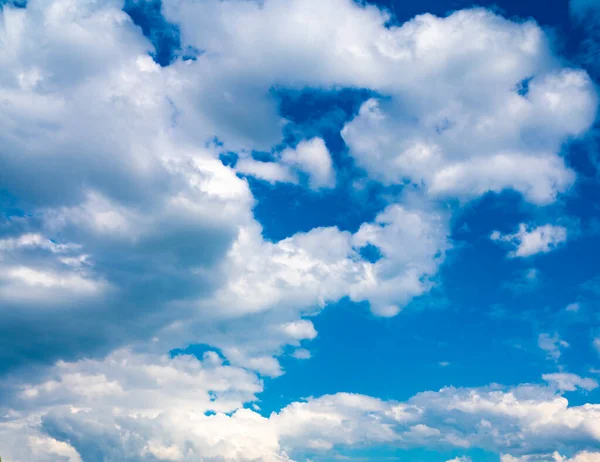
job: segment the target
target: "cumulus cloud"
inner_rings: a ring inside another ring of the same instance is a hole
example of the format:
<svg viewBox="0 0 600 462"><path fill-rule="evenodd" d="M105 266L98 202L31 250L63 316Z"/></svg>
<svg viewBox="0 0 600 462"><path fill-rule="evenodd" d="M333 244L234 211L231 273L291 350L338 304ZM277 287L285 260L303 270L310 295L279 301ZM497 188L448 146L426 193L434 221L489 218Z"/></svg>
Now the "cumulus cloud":
<svg viewBox="0 0 600 462"><path fill-rule="evenodd" d="M241 409L243 404L257 400L255 394L263 390L262 383L252 372L225 364L215 352L206 352L201 360L189 355L182 355L174 357L139 354L126 350L118 350L102 360L84 360L74 363L60 362L54 367L46 381L33 385L14 385L18 407L11 409L9 423L1 426L4 433L30 432L32 438L63 439L66 434L70 444L84 460L95 460L100 453L102 460L148 460L149 456L161 460L191 460L200 454L210 460L259 460L251 454L268 454L271 444L277 450L277 443L271 434L262 434L261 422L266 421L259 416ZM3 456L12 461L32 460L25 455L27 449L35 455L35 448L30 443L22 447L18 438L13 446L9 443L8 447L3 446ZM173 440L178 430L187 427L186 434L178 441ZM237 445L245 445L246 457L238 454ZM204 425L211 425L214 431L210 434L204 431ZM192 449L185 440L192 437L195 441ZM211 418L204 414L209 411L217 413ZM73 428L80 428L75 434L70 434ZM69 461L79 460L74 455ZM198 433L194 438L190 431ZM43 412L41 421L38 412ZM222 429L218 429L220 420Z"/></svg>
<svg viewBox="0 0 600 462"><path fill-rule="evenodd" d="M447 219L443 213L433 212L426 213L397 205L391 205L377 216L374 223L364 223L353 237L353 242L356 247L375 246L383 257L374 264L368 277L349 292L354 300L369 300L375 313L385 316L394 316L413 297L425 293L432 285L432 281L422 275L434 275L438 266L443 260L445 252L450 246L446 238L448 234ZM396 242L409 242L413 243L409 246L399 246Z"/></svg>
<svg viewBox="0 0 600 462"><path fill-rule="evenodd" d="M335 186L335 172L330 154L322 138L314 138L310 140L300 142L294 149L288 148L281 153L281 158L283 163L293 166L309 175L309 184L311 188L317 189Z"/></svg>
<svg viewBox="0 0 600 462"><path fill-rule="evenodd" d="M292 87L313 86L348 86L373 89L389 98L374 98L364 103L357 117L344 127L342 134L358 164L379 180L388 184L409 180L426 186L432 195L472 198L488 192L514 188L534 203L550 203L573 183L575 176L559 155L561 145L567 138L585 133L594 120L597 98L591 81L585 72L561 67L541 29L534 22L516 23L505 20L485 10L459 11L445 18L424 14L398 27L385 27L388 16L372 6L361 6L347 0L315 1L310 2L271 0L263 4L236 2L165 2L165 11L170 20L180 25L184 42L212 52L205 60L218 68L222 62L250 62L251 84L268 89L275 81ZM516 91L525 80L527 92ZM358 23L363 33L354 35Z"/></svg>
<svg viewBox="0 0 600 462"><path fill-rule="evenodd" d="M494 231L490 237L492 241L508 243L512 247L517 247L508 253L509 257L514 258L518 257L525 258L540 253L547 253L555 249L566 242L567 238L567 231L566 227L547 224L542 226L532 227L525 224L520 224L518 232L511 234L502 234L498 231Z"/></svg>
<svg viewBox="0 0 600 462"><path fill-rule="evenodd" d="M283 182L298 183L300 172L308 176L308 186L315 190L326 188L331 188L335 186L335 172L330 154L322 138L314 138L309 140L302 141L294 148L287 148L277 155L277 159L272 162L260 161L246 157L238 160L235 167L238 172L264 180L271 183Z"/></svg>
<svg viewBox="0 0 600 462"><path fill-rule="evenodd" d="M300 233L276 243L262 242L258 228L244 230L230 251L225 271L229 275L228 282L215 293L215 297L201 302L208 307L222 306L224 311L231 309L244 309L248 312L264 311L283 304L289 308L318 307L347 295L354 301L370 301L373 312L386 316L394 315L414 297L425 293L432 285L432 280L450 245L448 241L449 229L448 217L441 212L416 209L408 205L393 204L377 215L373 223L366 223L354 234L334 228L316 228L307 233ZM360 249L369 244L379 247L382 258L373 263L359 258ZM405 246L396 246L397 242L412 243Z"/></svg>
<svg viewBox="0 0 600 462"><path fill-rule="evenodd" d="M404 404L344 393L294 403L268 417L246 408L262 389L261 377L283 374L278 358L291 345L295 358L309 358L306 343L318 335L308 316L342 297L369 302L374 314L391 317L432 288L449 247L451 218L435 200L448 197L467 200L511 187L532 203L550 203L573 183L575 175L559 154L562 143L586 130L594 118L597 100L591 81L583 71L562 67L540 27L531 22L515 23L483 9L463 10L442 19L425 14L399 27L387 25L390 16L377 8L348 0L164 1L164 13L181 28L183 45L200 50L197 60L178 60L163 68L150 59L151 45L117 1L31 0L25 9L4 5L0 13L0 147L0 184L23 213L7 214L0 223L0 363L7 369L38 361L55 366L32 377L7 375L2 391L2 456L13 461L154 460L290 460L292 451L381 442L410 446L428 443L510 450L502 434L527 439L527 451L558 441L568 446L576 433L587 441L598 440L596 407L568 407L565 399L549 390L451 389L418 395ZM267 241L252 211L256 201L242 174L317 190L336 186L337 175L326 144L317 136L287 147L282 142L283 121L271 90L275 88L365 88L380 96L367 100L341 133L355 162L372 179L388 185L413 184L423 202L397 197L354 232L328 227L299 232L277 242ZM220 349L200 359L164 356L165 351L201 342ZM382 258L372 263L360 257L364 246L376 246ZM218 156L228 150L239 155L235 168L224 165ZM554 358L561 342L548 336L543 343ZM250 152L273 152L274 162L256 161ZM583 382L553 378L560 388L582 386Z"/></svg>
<svg viewBox="0 0 600 462"><path fill-rule="evenodd" d="M405 402L389 401L358 394L340 393L294 402L267 417L241 405L256 400L256 394L262 391L262 383L253 373L223 363L216 353L209 352L200 360L190 356L157 357L121 350L104 359L57 364L49 380L36 384L13 384L13 392L0 431L9 443L3 450L10 461L59 460L74 462L81 460L138 461L152 459L178 461L195 460L200 456L209 461L285 461L294 459L294 454L320 454L335 448L387 444L403 448L427 446L433 448L476 448L505 453L507 460L547 460L533 457L553 450L592 446L600 441L600 410L597 405L570 406L557 388L531 384L510 388L495 385L474 389L448 387L436 392L419 393ZM38 456L40 441L50 453Z"/></svg>
<svg viewBox="0 0 600 462"><path fill-rule="evenodd" d="M426 14L400 27L386 27L387 15L374 7L341 0L305 3L270 0L260 7L252 2L164 2L165 15L181 27L183 43L204 51L195 62L179 60L164 68L154 64L147 54L151 46L116 3L32 2L24 9L3 8L3 27L2 88L5 100L1 183L36 219L7 219L7 232L15 238L17 228L81 250L62 259L46 248L47 258L30 267L12 266L2 272L7 294L27 294L56 304L65 288L87 297L85 314L74 296L60 305L74 328L59 326L65 342L55 341L59 330L51 316L33 316L30 309L20 311L2 332L30 332L32 337L53 339L54 347L43 349L51 359L67 355L69 339L86 338L85 349L111 348L119 338L130 342L187 319L215 317L214 304L226 318L285 307L280 323L298 319L298 312L348 295L355 301L369 300L375 313L393 316L414 297L427 292L446 248L447 226L437 212L391 207L380 214L375 224L365 224L354 236L333 230L319 230L278 243L264 243L252 214L253 197L246 183L217 159L221 149L239 150L238 170L273 181L295 181L302 172L311 188L333 187L336 176L329 151L320 137L280 150L275 162L259 162L244 154L256 149L270 150L281 141L282 121L270 90L275 85L295 88L345 86L365 87L391 96L390 109L371 99L342 132L353 156L373 177L387 183L424 182L429 192L448 190L448 172L491 164L489 155L507 165L508 171L531 171L538 175L510 185L494 175L476 174L487 183L468 188L471 196L512 186L533 201L548 201L572 182L572 174L555 154L557 144L585 129L594 111L595 95L583 72L560 68L541 30L533 23L515 24L484 10L465 10L442 19ZM301 247L327 231L341 252L332 260L321 260L320 250ZM373 264L360 260L352 247L368 244L381 248L385 258ZM382 122L390 117L393 136L375 134L359 126L368 119ZM413 127L391 113L400 100L419 122ZM525 150L516 142L534 136L544 141L544 152ZM441 140L431 147L418 140L435 127ZM377 150L362 150L358 137L366 137L379 140ZM535 72L525 96L512 91L518 83ZM269 259L278 277L253 270ZM390 163L386 152L401 152L406 141L409 154ZM478 48L467 38L475 34L488 37L489 43ZM18 342L6 341L13 358L23 355ZM250 296L239 296L251 280L258 290ZM444 94L429 91L431 82L444 82ZM475 134L469 119L488 120ZM508 105L521 116L507 117L498 118ZM123 330L115 335L108 330L119 317ZM422 161L435 176L431 182L421 170ZM241 252L254 256L254 268L245 263ZM303 38L307 29L318 31L308 43ZM459 139L471 139L474 144L467 149ZM378 167L366 165L364 159L376 160ZM7 309L13 309L16 301L5 300ZM402 239L404 246L390 244Z"/></svg>
<svg viewBox="0 0 600 462"><path fill-rule="evenodd" d="M554 69L547 57L547 44L531 24L523 24L514 30L514 24L502 23L482 12L471 12L472 17L458 12L444 20L422 17L409 24L415 40L403 50L419 78L389 90L399 100L381 101L374 99L365 102L357 117L345 127L342 133L358 163L384 183L394 183L407 179L426 186L432 195L471 199L489 191L498 192L509 188L521 192L528 201L541 204L552 202L558 193L566 191L574 180L574 174L558 155L563 138L583 133L592 123L596 105L589 77L579 71ZM573 102L588 115L577 114L578 122L549 127L549 138L533 147L527 139L536 140L543 130L540 125L542 118L563 109L575 116L574 108L567 108ZM465 53L468 60L479 59L478 73L466 68L451 68L456 74L449 78L445 74L449 69L429 61ZM481 29L485 29L488 42L477 41L477 45L466 49L454 44L468 39L469 30L461 27L479 15ZM516 83L533 75L525 95L515 91ZM488 73L502 62L507 64L491 80ZM479 89L485 87L489 94L478 91L476 97L467 81ZM508 50L513 50L510 65L502 55ZM489 50L499 50L493 64L486 60L496 53ZM528 61L526 67L516 64L519 60ZM439 88L439 92L432 92L431 88Z"/></svg>
<svg viewBox="0 0 600 462"><path fill-rule="evenodd" d="M557 373L545 374L541 377L551 385L556 387L559 391L574 391L578 389L581 389L589 391L596 389L599 383L595 380L590 378L583 378L575 374L561 372Z"/></svg>
<svg viewBox="0 0 600 462"><path fill-rule="evenodd" d="M36 358L48 362L90 352L109 352L113 347L156 336L165 350L187 344L213 341L239 363L251 364L270 375L281 373L273 357L290 338L275 328L342 297L371 302L374 313L390 316L428 290L448 246L449 220L440 212L396 204L381 212L373 225L366 224L355 235L335 229L317 229L276 243L266 242L252 212L254 200L247 183L218 159L223 148L240 151L239 170L272 180L292 180L302 173L311 189L334 187L336 175L329 151L320 137L280 150L278 162L260 163L245 155L253 149L270 149L281 140L281 121L268 91L274 84L291 85L279 71L266 67L259 73L237 47L251 43L251 38L233 37L218 44L224 32L220 8L226 8L229 22L244 16L261 25L270 15L297 11L298 3L269 2L264 10L251 3L207 2L202 17L184 15L200 24L213 13L210 40L215 49L192 61L179 60L167 67L157 66L148 55L150 45L116 2L32 2L22 10L6 6L2 11L2 90L5 103L1 183L29 213L24 217L7 217L2 224L3 254L0 281L3 311L15 313L1 323L4 365L20 364L32 349L41 352ZM315 9L341 6L349 24L364 23L375 30L385 30L381 11L335 0ZM342 78L349 70L312 74L316 66L303 66L297 83L330 86L338 81L350 85L355 77ZM272 339L247 339L234 319L260 313L255 325L267 322L265 329L273 333ZM358 247L368 242L382 248L386 257L374 264L361 259ZM193 4L165 5L165 11L173 17L194 8ZM403 241L405 251L385 240ZM24 343L23 338L36 338L34 347ZM69 323L56 322L58 311ZM182 21L183 37L192 37ZM234 61L240 66L225 70Z"/></svg>

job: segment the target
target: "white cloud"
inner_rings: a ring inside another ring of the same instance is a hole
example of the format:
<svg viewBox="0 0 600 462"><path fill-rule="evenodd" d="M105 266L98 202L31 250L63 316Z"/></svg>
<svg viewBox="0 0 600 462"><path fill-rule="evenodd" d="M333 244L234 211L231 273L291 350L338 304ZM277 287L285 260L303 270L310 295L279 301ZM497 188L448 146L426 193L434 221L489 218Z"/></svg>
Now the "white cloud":
<svg viewBox="0 0 600 462"><path fill-rule="evenodd" d="M582 451L571 458L563 457L559 455L555 456L557 462L600 462L600 452L594 452Z"/></svg>
<svg viewBox="0 0 600 462"><path fill-rule="evenodd" d="M588 378L583 378L575 374L569 373L553 373L549 374L545 374L541 377L551 385L556 387L559 391L574 391L578 389L581 389L589 391L596 389L598 387L598 383L596 380Z"/></svg>
<svg viewBox="0 0 600 462"><path fill-rule="evenodd" d="M390 412L390 406L381 400L361 395L343 393L339 393L288 405L277 414L270 416L286 446L301 448L330 449L335 445L353 445L357 444L391 442L398 439L398 435L390 425L391 421L386 416L386 412Z"/></svg>
<svg viewBox="0 0 600 462"><path fill-rule="evenodd" d="M347 86L372 89L392 99L366 101L356 118L345 126L342 134L358 164L384 183L399 183L407 179L426 186L432 195L457 196L468 199L490 191L514 188L534 203L549 203L572 185L575 176L558 154L563 141L586 131L594 120L597 99L591 80L584 72L560 67L542 30L532 22L516 23L505 20L483 9L459 11L443 19L424 14L399 27L385 27L387 16L372 6L360 6L348 0L317 2L269 0L263 4L208 1L200 6L191 2L165 2L165 11L170 20L180 24L185 43L214 53L206 53L205 61L218 69L230 62L247 62L253 85L266 90L274 83L285 82L290 87ZM514 89L529 77L528 92L522 96Z"/></svg>
<svg viewBox="0 0 600 462"><path fill-rule="evenodd" d="M413 297L424 293L434 284L430 277L437 273L437 267L443 262L445 251L451 246L447 240L448 232L447 216L439 212L424 212L393 204L379 214L374 223L364 223L353 237L354 246L362 247L370 244L378 248L382 258L372 265L368 277L350 291L351 298L355 300L370 300L373 312L383 316L394 316ZM411 245L398 245L398 242L411 242Z"/></svg>
<svg viewBox="0 0 600 462"><path fill-rule="evenodd" d="M355 236L335 229L318 229L274 243L264 241L252 213L254 200L246 182L218 160L219 148L212 141L217 136L227 149L240 151L239 168L271 180L294 179L300 171L308 175L308 186L316 189L335 186L335 174L330 154L321 138L313 138L281 151L278 161L267 166L249 159L246 153L259 148L270 150L281 141L281 121L276 112L276 101L266 91L275 84L286 85L289 68L256 67L244 57L253 38L239 36L220 42L219 37L237 20L255 20L260 29L271 14L302 14L299 3L269 2L265 9L255 9L254 4L207 2L202 16L185 15L199 25L210 17L210 42L216 49L193 62L179 62L162 69L146 55L151 46L118 4L56 0L50 3L32 0L25 9L2 8L2 94L7 106L1 115L4 131L0 181L35 217L9 221L2 251L16 255L10 264L0 263L2 308L17 313L10 324L0 324L0 335L28 331L47 361L101 351L150 337L159 337L157 347L168 349L195 342L214 342L242 362L273 374L281 373L272 355L281 353L283 344L299 341L277 328L342 297L370 301L375 313L390 316L430 289L448 244L449 221L432 207L393 205L380 213L375 224L365 224ZM349 22L333 26L355 41L350 24L363 24L376 35L385 29L381 11L334 0L314 3L315 11L332 8ZM348 85L376 83L379 77L363 70L358 81L353 63L321 74L313 65L299 67L298 82L329 87L339 81ZM385 251L384 259L372 264L361 259L356 247L369 242ZM273 337L265 339L246 334L236 321L243 315L247 324L265 328ZM16 338L3 356L17 358L29 346ZM194 5L165 5L172 16ZM56 323L58 306L71 323ZM220 8L230 8L226 25L220 16ZM284 55L302 50L286 47L276 50ZM281 46L273 36L264 47ZM23 256L34 249L37 255L29 261ZM284 32L291 39L294 27ZM241 35L254 31L240 28Z"/></svg>
<svg viewBox="0 0 600 462"><path fill-rule="evenodd" d="M309 175L309 184L312 189L326 188L331 188L335 186L335 172L330 154L322 138L314 138L307 141L303 141L298 144L295 149L288 148L281 153L282 162L295 167Z"/></svg>
<svg viewBox="0 0 600 462"><path fill-rule="evenodd" d="M506 154L502 153L486 160L477 160L467 163L456 164L442 170L433 178L430 190L433 194L466 198L478 197L489 191L498 192L511 188L520 192L531 202L542 204L553 201L559 193L566 191L574 181L575 175L568 170L561 159L551 157L547 159L530 158L517 154Z"/></svg>
<svg viewBox="0 0 600 462"><path fill-rule="evenodd" d="M310 350L300 348L293 351L292 356L297 359L305 360L306 359L310 359L312 357Z"/></svg>
<svg viewBox="0 0 600 462"><path fill-rule="evenodd" d="M13 446L7 438L8 446L3 445L2 457L15 462L47 460L39 456L30 439L44 439L63 446L64 453L78 451L80 458L87 461L94 452L103 454L103 460L146 460L149 453L163 460L188 460L200 454L208 460L288 460L281 452L271 425L256 413L242 409L243 404L255 401L257 393L263 390L262 382L251 372L224 364L215 352L206 352L202 360L186 355L174 357L139 354L120 349L103 360L84 360L74 363L59 362L50 373L51 379L35 385L20 385L8 423L0 424L0 432L16 435L29 432L32 436L24 447L18 438ZM69 439L72 448L64 442L55 442L49 435L69 434L75 426L80 430ZM78 456L72 455L69 462L79 461ZM205 415L206 411L217 412L212 416Z"/></svg>
<svg viewBox="0 0 600 462"><path fill-rule="evenodd" d="M558 193L566 191L575 179L574 174L557 154L560 150L560 137L583 133L589 126L595 110L595 95L589 100L591 90L589 77L578 71L551 71L544 67L552 65L545 59L545 43L530 24L523 24L520 30L510 30L513 26L483 19L480 27L489 27L488 42L476 50L455 46L454 41L471 32L458 26L468 13L457 13L444 20L422 18L412 24L416 44L427 38L432 51L430 56L423 50L423 61L413 63L422 74L419 80L390 90L395 96L398 91L399 103L370 100L363 105L358 116L344 128L343 135L358 163L383 182L392 183L407 179L426 186L432 195L470 199L491 191L498 192L510 188L521 192L527 200L539 204L552 202ZM481 73L460 69L462 81L446 80L446 68L427 62L439 57L438 53L445 53L445 57L466 52L471 60L481 52L489 55L491 50L507 51L515 49L510 64L499 55L499 60L507 65L499 79L490 80L488 72L495 66L480 57ZM544 130L540 124L545 115L557 114L563 110L574 115L575 106L582 108L587 116L576 115L577 122L555 125L560 116L547 128L549 137L534 147L521 135L530 130L534 140ZM525 74L517 75L521 70L536 75L529 83L529 92L523 97L513 91L517 81L527 78ZM472 99L467 96L473 89L467 82L472 80L473 85L487 88ZM438 93L431 90L440 80L444 81ZM516 63L521 59L528 64L521 67ZM504 45L498 48L493 44L495 40ZM539 66L535 71L528 65ZM481 86L474 82L481 78Z"/></svg>
<svg viewBox="0 0 600 462"><path fill-rule="evenodd" d="M82 459L77 451L69 444L41 434L34 426L29 426L22 423L11 423L0 425L0 437L3 441L2 454L3 459L12 462L82 462Z"/></svg>
<svg viewBox="0 0 600 462"><path fill-rule="evenodd" d="M343 297L370 302L374 313L390 317L436 284L436 274L449 247L450 219L436 204L412 203L405 196L393 202L353 233L335 228L318 228L275 242L266 241L252 211L255 201L245 180L219 161L220 148L240 154L237 170L272 181L296 181L304 172L312 189L333 187L337 181L330 154L320 137L283 149L273 166L249 159L252 149L273 152L282 139L283 122L270 88L368 88L391 99L367 101L342 133L355 160L371 177L387 184L415 183L425 197L475 198L487 192L513 188L534 203L548 203L572 184L575 175L558 155L560 144L587 129L595 114L596 95L586 73L560 67L541 29L531 22L515 23L483 10L461 11L443 19L426 14L400 27L386 27L387 15L375 7L344 0L301 0L164 2L165 13L181 26L183 42L204 51L198 59L161 68L147 56L151 46L117 1L31 0L23 10L4 5L0 13L1 185L28 214L4 219L0 233L0 336L5 340L0 360L12 368L37 359L56 364L41 378L33 378L2 411L2 456L13 461L78 461L97 453L107 461L171 459L286 461L288 450L404 440L409 445L431 440L464 447L466 441L489 448L505 448L501 437L487 433L485 419L498 422L506 435L531 435L534 448L542 428L567 445L573 433L597 440L597 408L570 407L558 396L517 397L514 391L445 389L436 394L418 395L408 403L392 403L364 396L340 394L293 403L268 418L244 407L263 389L258 374L276 376L283 372L277 358L291 344L297 358L309 356L302 345L318 334L306 316ZM172 358L156 353L198 342L220 347L230 366L211 353L200 361L186 356ZM376 245L383 258L373 263L359 258L361 246ZM527 96L512 91L518 83L533 75ZM20 387L20 377L7 377L10 386ZM72 361L85 356L105 358Z"/></svg>
<svg viewBox="0 0 600 462"><path fill-rule="evenodd" d="M567 230L565 227L552 225L549 224L540 226L534 228L525 224L519 224L519 231L513 234L506 234L504 235L497 231L493 232L490 237L493 241L508 243L512 247L517 247L507 255L513 258L518 257L528 257L540 253L548 253L567 241Z"/></svg>
<svg viewBox="0 0 600 462"><path fill-rule="evenodd" d="M322 138L315 138L302 141L294 148L286 148L280 153L276 155L276 160L271 162L265 161L260 161L246 157L239 159L235 167L238 172L258 178L272 183L281 182L299 183L299 172L308 175L308 185L311 189L318 190L324 188L333 188L335 184L335 171L330 154Z"/></svg>
<svg viewBox="0 0 600 462"><path fill-rule="evenodd" d="M49 251L53 253L63 253L75 247L67 244L60 244L49 240L43 236L37 233L27 233L19 236L0 239L0 250L4 252L9 251L13 251L21 249L33 249L38 248Z"/></svg>
<svg viewBox="0 0 600 462"><path fill-rule="evenodd" d="M312 340L317 336L317 333L312 322L305 320L301 320L299 321L295 321L283 324L279 327L290 337L299 340L307 339Z"/></svg>
<svg viewBox="0 0 600 462"><path fill-rule="evenodd" d="M354 236L334 229L310 231L277 243L265 242L251 212L255 201L246 182L219 161L215 137L228 149L240 153L239 169L273 181L293 181L303 171L311 188L333 187L336 176L328 149L321 138L306 139L293 148L282 148L275 162L265 165L248 157L253 148L271 151L280 143L283 123L269 89L361 87L391 96L390 103L369 101L343 132L352 156L374 177L386 183L401 183L407 178L434 194L443 190L455 195L474 197L487 191L513 187L535 202L549 201L572 182L573 176L555 153L565 137L582 132L593 118L595 94L585 73L561 68L540 28L531 22L514 23L481 9L461 11L442 19L426 14L400 27L386 27L387 15L373 6L360 6L348 0L296 1L269 0L260 7L252 2L164 2L164 12L181 27L183 43L205 51L196 61L178 61L162 69L146 55L151 46L118 4L56 0L50 3L32 0L25 9L3 8L1 93L7 105L1 117L4 130L0 182L35 215L22 234L38 235L57 245L77 245L81 250L65 256L52 251L35 265L6 269L3 307L15 309L7 294L39 293L35 300L56 304L68 288L87 296L86 303L60 303L74 322L58 327L51 311L38 318L25 309L3 332L29 331L33 337L53 339L41 349L52 359L75 353L71 341L107 351L121 343L158 335L164 348L183 346L177 342L217 341L225 349L251 348L238 355L274 373L277 369L270 357L291 339L273 328L275 339L249 339L232 323L226 330L233 339L220 338L216 325L248 314L279 312L268 319L269 327L299 320L301 314L348 295L354 301L368 300L376 314L391 316L431 288L448 245L448 219L430 206L391 205L372 223L365 223ZM455 171L474 171L483 170L468 177L484 181L459 192L449 179ZM374 264L360 259L355 246L376 245L385 257ZM526 96L516 94L513 87L534 73ZM531 137L544 141L534 150L521 142ZM513 184L505 180L516 172L530 172ZM397 106L400 100L411 121L400 118ZM507 167L483 171L496 160ZM117 318L121 333L111 332ZM360 144L371 139L376 149ZM472 38L486 36L486 44ZM25 347L16 340L11 348ZM75 265L85 255L85 264Z"/></svg>
<svg viewBox="0 0 600 462"><path fill-rule="evenodd" d="M194 460L200 455L208 461L291 461L295 454L323 453L335 448L385 444L406 448L426 446L432 448L477 448L506 454L503 460L564 460L543 458L549 450L577 452L578 447L595 445L600 441L600 408L596 405L570 406L557 388L531 385L508 388L497 385L468 389L448 387L436 392L419 393L405 402L387 401L358 394L340 393L294 402L265 418L241 405L255 401L263 386L255 375L237 367L225 365L215 353L206 353L201 361L187 355L175 357L143 355L124 350L114 353L104 360L84 360L74 363L58 363L52 372L52 379L36 384L25 385L13 383L15 394L5 404L0 433L9 444L3 447L3 457L18 462L61 460L76 462L87 460L94 454L108 461L126 460L135 461L147 460L149 454L167 460ZM64 456L52 458L38 449L42 440L47 451ZM582 451L573 461L585 461L589 454ZM580 381L573 386L588 386Z"/></svg>
<svg viewBox="0 0 600 462"><path fill-rule="evenodd" d="M472 462L472 460L470 457L466 456L461 456L445 461L448 462Z"/></svg>
<svg viewBox="0 0 600 462"><path fill-rule="evenodd" d="M282 305L298 310L308 307L322 306L328 302L337 300L345 295L356 301L368 300L375 314L393 316L414 297L425 293L432 285L430 278L435 275L449 245L447 240L449 232L447 217L439 212L416 209L408 205L393 204L389 206L377 216L374 223L366 223L353 235L335 228L318 228L306 233L300 233L276 243L263 242L256 227L243 230L230 252L225 271L229 276L228 282L215 294L215 298L203 301L203 305L245 309L249 312L263 311ZM374 263L361 260L358 253L359 249L367 244L376 245L383 257ZM405 242L406 246L398 246L396 242Z"/></svg>
<svg viewBox="0 0 600 462"><path fill-rule="evenodd" d="M561 350L569 347L569 343L561 339L559 335L556 332L553 336L547 333L541 333L538 337L538 344L539 348L546 352L548 359L553 359L551 360L557 361L560 357L562 353Z"/></svg>
<svg viewBox="0 0 600 462"><path fill-rule="evenodd" d="M265 162L247 158L241 158L236 164L236 170L241 173L261 179L270 183L285 182L295 183L298 181L295 175L292 174L287 166L273 162Z"/></svg>

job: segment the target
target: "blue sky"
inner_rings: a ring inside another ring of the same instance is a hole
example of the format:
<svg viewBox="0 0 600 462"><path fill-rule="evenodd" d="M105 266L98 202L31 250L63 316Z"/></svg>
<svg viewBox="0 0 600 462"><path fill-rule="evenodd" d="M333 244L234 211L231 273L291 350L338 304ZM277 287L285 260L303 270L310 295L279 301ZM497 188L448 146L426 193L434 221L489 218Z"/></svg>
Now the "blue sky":
<svg viewBox="0 0 600 462"><path fill-rule="evenodd" d="M421 2L328 0L101 0L35 0L3 3L0 12L0 208L0 455L5 462L284 461L589 462L600 461L600 197L598 105L600 4L597 0L507 1L426 0Z"/></svg>

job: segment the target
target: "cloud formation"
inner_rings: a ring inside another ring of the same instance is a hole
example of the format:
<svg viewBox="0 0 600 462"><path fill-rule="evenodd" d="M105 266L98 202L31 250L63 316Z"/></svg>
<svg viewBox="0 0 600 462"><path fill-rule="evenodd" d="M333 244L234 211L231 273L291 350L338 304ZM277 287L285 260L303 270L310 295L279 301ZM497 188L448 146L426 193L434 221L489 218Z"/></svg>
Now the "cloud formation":
<svg viewBox="0 0 600 462"><path fill-rule="evenodd" d="M567 238L567 231L566 227L547 224L533 228L522 223L519 226L518 232L511 234L502 234L498 231L494 231L490 237L492 241L508 243L512 247L517 247L508 254L511 258L521 257L522 258L531 256L540 253L547 253L555 249L566 242Z"/></svg>
<svg viewBox="0 0 600 462"><path fill-rule="evenodd" d="M198 51L195 59L179 58L163 68L151 59L152 46L116 0L31 0L25 9L4 5L0 11L0 186L12 207L0 219L0 365L5 376L0 392L2 456L15 462L172 460L289 461L295 453L377 443L412 446L475 447L521 456L550 449L584 450L599 442L597 405L569 406L561 392L595 388L595 381L566 374L544 376L551 386L452 388L418 394L404 403L349 393L338 393L291 403L268 417L254 409L265 378L283 374L279 356L309 359L308 343L319 334L308 318L339 299L368 303L374 315L391 317L432 289L450 248L452 215L444 200L463 202L511 188L532 204L550 204L573 185L576 175L563 158L562 144L585 133L594 120L598 96L587 73L565 66L541 28L533 22L513 22L484 9L461 10L443 18L425 14L397 27L383 10L348 0L164 1L164 16L180 28L182 46ZM311 136L287 146L275 89L367 89L371 96L340 132L349 156L367 181L403 190L357 228L317 227L271 242L254 214L256 200L244 176L294 184L314 195L336 187L339 175L323 137ZM564 228L549 225L497 238L515 247L514 257L549 251L567 239ZM192 344L212 346L201 359L186 355L171 357L166 352ZM565 342L543 333L538 344L556 361ZM219 156L233 151L238 160L233 166L225 165ZM364 248L377 248L378 259L363 258ZM257 151L269 154L273 161L256 160ZM538 273L531 269L525 280L536 282Z"/></svg>
<svg viewBox="0 0 600 462"><path fill-rule="evenodd" d="M506 460L547 460L527 458L559 448L563 451L581 447L592 447L600 441L600 408L596 405L570 406L560 392L590 388L591 380L572 375L566 377L573 388L564 387L565 379L557 374L545 378L552 386L526 385L510 388L497 385L473 389L448 387L436 392L419 393L405 402L387 401L359 394L339 393L292 403L266 418L243 404L255 402L263 384L255 375L243 369L225 364L215 352L206 352L202 360L186 355L174 357L142 355L122 349L103 359L57 364L47 381L38 384L15 386L10 402L14 407L2 410L10 417L0 425L0 433L9 444L2 449L12 462L35 460L63 460L71 462L82 460L131 461L153 460L178 461L203 459L213 461L292 461L295 454L319 454L329 450L366 445L391 444L405 449L425 445L429 447L479 448L513 455L515 459L504 456Z"/></svg>

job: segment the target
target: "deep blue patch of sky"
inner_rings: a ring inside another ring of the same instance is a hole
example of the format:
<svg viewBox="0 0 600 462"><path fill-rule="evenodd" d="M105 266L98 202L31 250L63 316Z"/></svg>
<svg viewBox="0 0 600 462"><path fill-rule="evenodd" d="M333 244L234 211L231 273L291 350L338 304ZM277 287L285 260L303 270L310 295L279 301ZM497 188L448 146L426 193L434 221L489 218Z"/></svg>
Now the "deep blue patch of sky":
<svg viewBox="0 0 600 462"><path fill-rule="evenodd" d="M152 56L155 61L162 66L170 64L181 52L180 32L177 26L168 22L164 17L161 10L162 6L161 0L126 0L123 9L131 18L134 23L141 28L144 34L152 44L155 50Z"/></svg>

